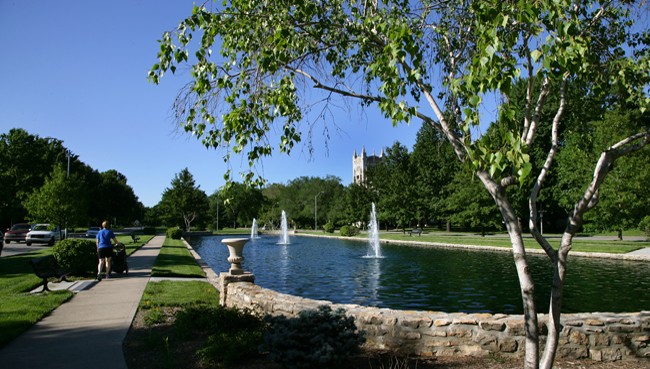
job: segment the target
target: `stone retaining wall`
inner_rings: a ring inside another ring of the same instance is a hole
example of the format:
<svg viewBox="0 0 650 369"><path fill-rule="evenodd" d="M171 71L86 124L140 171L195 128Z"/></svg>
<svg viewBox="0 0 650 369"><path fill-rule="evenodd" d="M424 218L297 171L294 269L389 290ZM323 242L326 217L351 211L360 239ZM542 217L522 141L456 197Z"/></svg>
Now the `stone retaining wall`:
<svg viewBox="0 0 650 369"><path fill-rule="evenodd" d="M245 282L226 284L227 306L249 309L263 314L295 316L302 310L315 309L321 305L330 305L333 309L345 308L347 315L354 316L357 327L366 334L366 347L405 354L427 356L483 356L493 353L505 357L524 356L524 321L522 315L448 313L425 311L407 311L384 309L347 304L333 304L328 301L312 300L280 293ZM587 313L562 315L563 330L561 334L558 352L558 357L579 359L588 358L598 361L613 361L636 357L650 357L650 310L638 313ZM539 318L542 336L546 334L546 316L541 314Z"/></svg>

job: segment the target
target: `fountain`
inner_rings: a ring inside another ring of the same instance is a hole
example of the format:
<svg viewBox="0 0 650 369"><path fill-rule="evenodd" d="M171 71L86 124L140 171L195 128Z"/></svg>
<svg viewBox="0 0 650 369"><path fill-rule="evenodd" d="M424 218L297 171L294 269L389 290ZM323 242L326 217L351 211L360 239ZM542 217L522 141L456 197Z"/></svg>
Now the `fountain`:
<svg viewBox="0 0 650 369"><path fill-rule="evenodd" d="M257 221L254 217L253 222L251 229L251 239L254 239L259 238L258 233L258 228Z"/></svg>
<svg viewBox="0 0 650 369"><path fill-rule="evenodd" d="M378 223L376 217L376 211L374 202L373 202L370 216L370 220L368 232L368 253L365 257L372 258L382 258L380 242L379 237L379 228Z"/></svg>
<svg viewBox="0 0 650 369"><path fill-rule="evenodd" d="M290 242L288 234L288 227L287 223L286 214L284 210L282 211L281 222L281 237L278 243L284 245L290 244Z"/></svg>

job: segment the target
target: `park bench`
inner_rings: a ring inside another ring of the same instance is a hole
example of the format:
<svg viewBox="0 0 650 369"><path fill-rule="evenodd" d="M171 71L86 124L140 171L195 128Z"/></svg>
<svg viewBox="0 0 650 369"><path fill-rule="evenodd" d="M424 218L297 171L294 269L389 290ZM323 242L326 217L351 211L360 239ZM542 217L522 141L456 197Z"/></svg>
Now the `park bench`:
<svg viewBox="0 0 650 369"><path fill-rule="evenodd" d="M422 232L422 229L418 228L413 228L413 229L409 231L409 235L412 236L414 234L418 234L416 235L420 236Z"/></svg>
<svg viewBox="0 0 650 369"><path fill-rule="evenodd" d="M132 233L130 236L131 236L133 244L134 243L135 243L139 241L140 239L140 237Z"/></svg>
<svg viewBox="0 0 650 369"><path fill-rule="evenodd" d="M40 292L49 291L48 285L48 278L56 278L60 281L67 281L65 276L70 275L71 271L60 267L57 262L53 255L48 255L40 257L33 259L31 259L29 263L30 263L35 273L38 277L43 279L43 288Z"/></svg>

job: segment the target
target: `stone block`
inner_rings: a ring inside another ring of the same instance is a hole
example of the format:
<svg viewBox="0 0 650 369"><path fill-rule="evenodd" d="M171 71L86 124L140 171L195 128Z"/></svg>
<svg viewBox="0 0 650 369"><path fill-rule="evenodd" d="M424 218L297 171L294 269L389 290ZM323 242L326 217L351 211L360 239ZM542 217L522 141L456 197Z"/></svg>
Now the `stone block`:
<svg viewBox="0 0 650 369"><path fill-rule="evenodd" d="M512 353L516 352L518 347L518 341L512 338L503 338L499 340L498 344L498 348L500 352Z"/></svg>
<svg viewBox="0 0 650 369"><path fill-rule="evenodd" d="M646 335L642 335L638 336L632 337L632 341L636 343L646 343L650 341L650 336Z"/></svg>
<svg viewBox="0 0 650 369"><path fill-rule="evenodd" d="M567 345L569 346L558 347L558 353L559 357L563 358L572 359L583 359L589 357L589 352L587 348L583 346L577 346Z"/></svg>
<svg viewBox="0 0 650 369"><path fill-rule="evenodd" d="M409 332L400 332L399 335L400 338L405 339L411 341L419 340L420 339L422 335L418 332L411 331Z"/></svg>
<svg viewBox="0 0 650 369"><path fill-rule="evenodd" d="M401 320L400 324L403 326L416 329L418 328L425 327L429 327L432 325L433 321L429 318L425 317L415 318L408 317L410 318L405 318Z"/></svg>
<svg viewBox="0 0 650 369"><path fill-rule="evenodd" d="M616 325L611 325L607 327L608 332L619 333L632 333L638 331L638 328L634 326L630 325L622 325L614 324Z"/></svg>
<svg viewBox="0 0 650 369"><path fill-rule="evenodd" d="M470 316L458 316L453 319L452 324L457 325L478 325L478 322L474 317Z"/></svg>
<svg viewBox="0 0 650 369"><path fill-rule="evenodd" d="M589 343L589 340L586 334L583 333L576 330L572 330L572 331L569 335L568 339L569 343L579 345L585 345Z"/></svg>
<svg viewBox="0 0 650 369"><path fill-rule="evenodd" d="M614 335L611 340L612 344L618 345L622 345L627 343L628 341L627 337L619 335Z"/></svg>
<svg viewBox="0 0 650 369"><path fill-rule="evenodd" d="M601 361L605 362L609 362L621 360L623 356L621 350L618 348L606 348L601 350Z"/></svg>
<svg viewBox="0 0 650 369"><path fill-rule="evenodd" d="M455 348L442 348L435 351L435 356L446 357L450 357L457 356L459 351Z"/></svg>
<svg viewBox="0 0 650 369"><path fill-rule="evenodd" d="M452 321L448 319L437 319L434 321L434 325L437 327L448 326L452 324Z"/></svg>
<svg viewBox="0 0 650 369"><path fill-rule="evenodd" d="M479 323L479 325L483 330L490 331L501 331L505 330L506 326L504 322L492 321L483 321Z"/></svg>
<svg viewBox="0 0 650 369"><path fill-rule="evenodd" d="M610 345L610 338L608 335L600 333L595 333L591 335L591 345L595 347L599 347L608 346Z"/></svg>
<svg viewBox="0 0 650 369"><path fill-rule="evenodd" d="M472 336L472 332L471 328L467 328L458 326L452 326L447 330L447 334L448 336L461 337L470 337Z"/></svg>
<svg viewBox="0 0 650 369"><path fill-rule="evenodd" d="M497 350L497 338L494 336L489 334L483 333L479 333L473 337L473 341L480 345L481 348L489 351L494 352Z"/></svg>
<svg viewBox="0 0 650 369"><path fill-rule="evenodd" d="M462 346L461 346L459 351L460 355L465 356L472 356L476 357L485 356L486 353L487 352L480 347L475 345L464 345Z"/></svg>
<svg viewBox="0 0 650 369"><path fill-rule="evenodd" d="M383 318L381 314L365 314L363 313L359 315L358 314L357 318L362 324L373 325L379 325L383 324Z"/></svg>
<svg viewBox="0 0 650 369"><path fill-rule="evenodd" d="M586 319L585 322L586 325L593 326L604 326L605 324L602 320L598 319Z"/></svg>
<svg viewBox="0 0 650 369"><path fill-rule="evenodd" d="M454 347L458 345L458 342L455 340L448 340L436 339L431 341L428 345L430 347Z"/></svg>
<svg viewBox="0 0 650 369"><path fill-rule="evenodd" d="M443 329L433 329L429 331L432 336L437 337L447 337L447 332Z"/></svg>
<svg viewBox="0 0 650 369"><path fill-rule="evenodd" d="M507 322L507 330L506 330L509 334L511 336L524 336L525 334L524 320L511 320Z"/></svg>
<svg viewBox="0 0 650 369"><path fill-rule="evenodd" d="M579 327L583 326L584 322L579 320L571 320L563 322L564 325L567 326L575 327Z"/></svg>

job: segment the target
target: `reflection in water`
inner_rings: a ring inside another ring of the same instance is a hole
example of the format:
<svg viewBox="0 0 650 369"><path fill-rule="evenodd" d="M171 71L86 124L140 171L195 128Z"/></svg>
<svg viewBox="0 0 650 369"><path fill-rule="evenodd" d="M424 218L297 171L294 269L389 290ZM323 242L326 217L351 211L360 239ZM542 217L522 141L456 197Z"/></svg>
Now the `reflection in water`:
<svg viewBox="0 0 650 369"><path fill-rule="evenodd" d="M382 246L383 259L366 259L367 243L323 238L296 237L291 245L277 245L277 238L262 236L244 247L244 269L255 274L257 284L277 291L315 299L399 309L433 310L442 311L522 313L521 298L514 264L510 253L418 247L390 244ZM563 301L563 312L599 311L620 312L650 310L650 270L647 263L572 257L569 263ZM530 269L536 283L536 300L540 311L547 311L553 270L546 256L529 255ZM191 244L216 273L228 270L227 249L220 244L221 236L192 238Z"/></svg>

